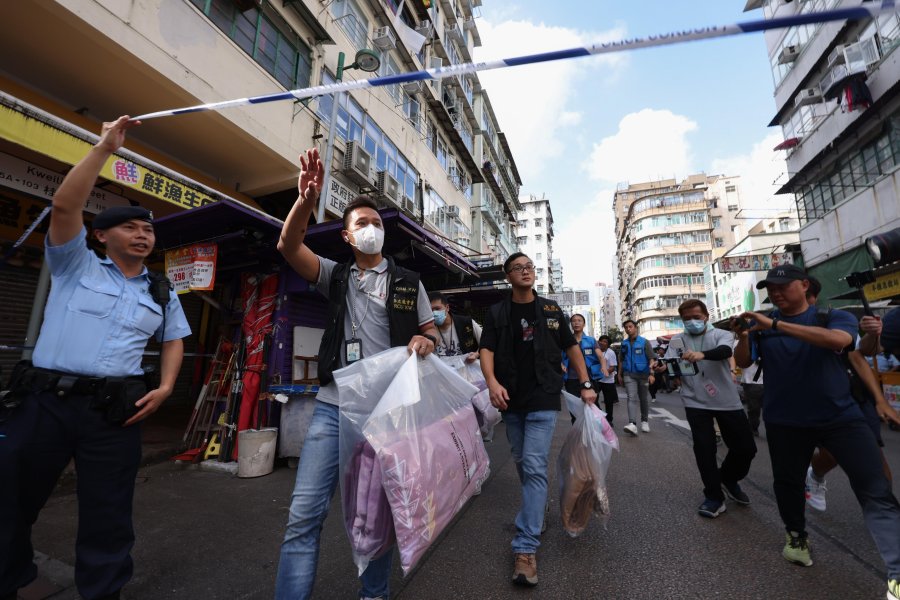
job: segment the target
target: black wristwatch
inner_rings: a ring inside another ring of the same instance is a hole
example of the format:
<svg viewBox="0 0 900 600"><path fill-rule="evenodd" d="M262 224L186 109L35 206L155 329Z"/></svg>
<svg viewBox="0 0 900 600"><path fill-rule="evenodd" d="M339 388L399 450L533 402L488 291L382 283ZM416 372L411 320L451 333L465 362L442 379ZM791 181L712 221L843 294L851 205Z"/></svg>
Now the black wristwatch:
<svg viewBox="0 0 900 600"><path fill-rule="evenodd" d="M773 331L777 331L778 324L780 320L778 317L773 317L772 320L771 328Z"/></svg>
<svg viewBox="0 0 900 600"><path fill-rule="evenodd" d="M587 390L592 390L593 386L591 381L586 381L581 383L581 385L582 389Z"/></svg>
<svg viewBox="0 0 900 600"><path fill-rule="evenodd" d="M429 334L423 333L424 334L419 334L421 335L432 342L435 347L436 347L437 343L437 339L433 336Z"/></svg>

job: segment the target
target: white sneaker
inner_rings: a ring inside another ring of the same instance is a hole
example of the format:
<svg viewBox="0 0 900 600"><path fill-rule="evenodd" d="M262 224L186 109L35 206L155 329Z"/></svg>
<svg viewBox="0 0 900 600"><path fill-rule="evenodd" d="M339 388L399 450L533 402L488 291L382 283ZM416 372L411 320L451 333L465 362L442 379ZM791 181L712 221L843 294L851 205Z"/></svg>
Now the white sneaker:
<svg viewBox="0 0 900 600"><path fill-rule="evenodd" d="M805 494L807 504L813 509L824 512L826 509L826 502L825 493L827 490L824 479L821 483L814 478L811 465L807 472Z"/></svg>
<svg viewBox="0 0 900 600"><path fill-rule="evenodd" d="M638 436L638 431L637 427L634 423L630 423L626 425L625 425L623 429L634 436Z"/></svg>
<svg viewBox="0 0 900 600"><path fill-rule="evenodd" d="M642 421L641 426L641 430L646 433L650 433L650 429L648 421Z"/></svg>

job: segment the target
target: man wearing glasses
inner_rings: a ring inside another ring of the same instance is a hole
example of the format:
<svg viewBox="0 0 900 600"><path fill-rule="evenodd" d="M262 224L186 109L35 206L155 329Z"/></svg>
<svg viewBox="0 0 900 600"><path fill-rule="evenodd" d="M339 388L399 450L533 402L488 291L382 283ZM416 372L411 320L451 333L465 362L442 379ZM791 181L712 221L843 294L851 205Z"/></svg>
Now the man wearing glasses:
<svg viewBox="0 0 900 600"><path fill-rule="evenodd" d="M562 311L556 302L539 296L533 290L535 268L528 256L522 253L514 253L502 265L513 291L505 299L491 307L487 313L480 343L481 366L489 389L492 404L504 413L507 435L522 487L522 503L515 521L517 532L511 544L515 557L513 583L532 586L538 583L535 555L544 522L548 496L547 473L548 456L560 406L560 393L564 383L559 354L565 350L570 366L577 374L581 384L580 395L584 402L593 403L597 400L579 346Z"/></svg>

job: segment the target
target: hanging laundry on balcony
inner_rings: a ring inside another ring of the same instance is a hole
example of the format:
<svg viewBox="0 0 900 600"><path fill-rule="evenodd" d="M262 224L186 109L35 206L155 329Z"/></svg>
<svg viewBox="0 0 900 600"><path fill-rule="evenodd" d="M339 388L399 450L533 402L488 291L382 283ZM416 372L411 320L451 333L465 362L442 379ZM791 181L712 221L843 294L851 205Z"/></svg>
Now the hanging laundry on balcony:
<svg viewBox="0 0 900 600"><path fill-rule="evenodd" d="M842 112L862 111L870 107L873 102L873 98L869 89L865 82L865 77L863 73L863 77L852 77L849 82L845 85L840 99L840 103Z"/></svg>

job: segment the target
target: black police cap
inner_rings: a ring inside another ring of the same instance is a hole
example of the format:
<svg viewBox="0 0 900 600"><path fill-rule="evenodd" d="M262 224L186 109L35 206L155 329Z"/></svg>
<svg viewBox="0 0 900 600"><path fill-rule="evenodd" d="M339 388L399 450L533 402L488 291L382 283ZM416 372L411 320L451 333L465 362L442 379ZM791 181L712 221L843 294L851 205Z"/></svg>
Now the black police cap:
<svg viewBox="0 0 900 600"><path fill-rule="evenodd" d="M93 229L106 229L134 219L153 223L153 216L152 212L143 207L135 206L117 206L108 208L97 214L92 223Z"/></svg>

